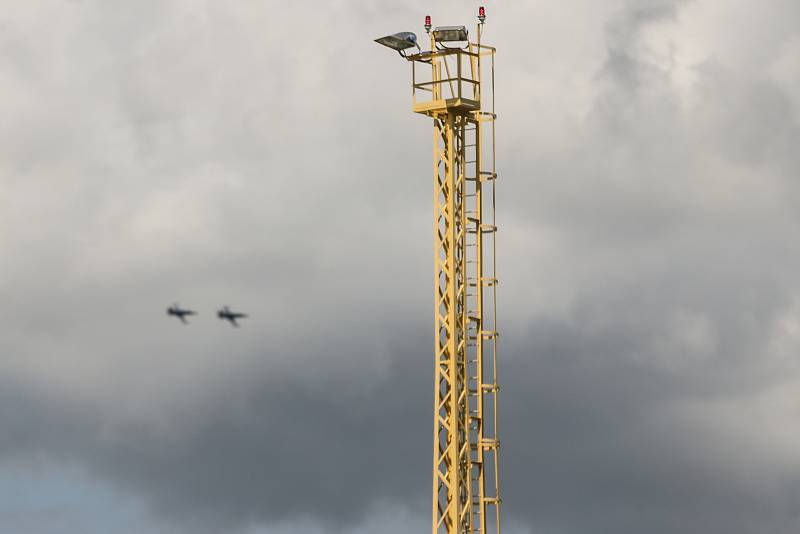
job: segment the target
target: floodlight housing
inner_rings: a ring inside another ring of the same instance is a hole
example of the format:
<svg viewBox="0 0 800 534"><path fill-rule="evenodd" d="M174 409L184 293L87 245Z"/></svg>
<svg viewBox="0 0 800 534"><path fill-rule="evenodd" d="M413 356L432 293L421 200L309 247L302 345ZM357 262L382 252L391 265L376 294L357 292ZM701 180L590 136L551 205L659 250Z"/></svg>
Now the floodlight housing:
<svg viewBox="0 0 800 534"><path fill-rule="evenodd" d="M402 55L402 51L406 50L406 49L415 47L419 48L416 34L412 32L400 32L391 35L376 39L375 42L383 45L397 51Z"/></svg>
<svg viewBox="0 0 800 534"><path fill-rule="evenodd" d="M445 42L468 41L468 32L465 26L443 26L433 29L434 37L437 42Z"/></svg>

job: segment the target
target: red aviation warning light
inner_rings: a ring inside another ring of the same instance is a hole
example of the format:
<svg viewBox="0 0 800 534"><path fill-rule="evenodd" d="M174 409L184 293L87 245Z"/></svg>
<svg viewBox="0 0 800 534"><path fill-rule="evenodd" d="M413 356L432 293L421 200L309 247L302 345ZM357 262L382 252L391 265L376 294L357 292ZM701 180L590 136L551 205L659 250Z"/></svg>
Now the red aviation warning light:
<svg viewBox="0 0 800 534"><path fill-rule="evenodd" d="M427 33L431 33L430 32L432 26L431 21L431 16L426 14L425 18L425 22L424 27Z"/></svg>
<svg viewBox="0 0 800 534"><path fill-rule="evenodd" d="M479 13L478 18L481 24L483 24L486 18L485 8L483 6L479 7Z"/></svg>

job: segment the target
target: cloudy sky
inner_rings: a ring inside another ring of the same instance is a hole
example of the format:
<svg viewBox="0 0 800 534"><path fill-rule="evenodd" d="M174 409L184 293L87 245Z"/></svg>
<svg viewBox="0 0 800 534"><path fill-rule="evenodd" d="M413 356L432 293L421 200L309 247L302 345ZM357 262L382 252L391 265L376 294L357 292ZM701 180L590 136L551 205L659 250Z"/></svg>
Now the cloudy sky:
<svg viewBox="0 0 800 534"><path fill-rule="evenodd" d="M425 532L429 527L433 365L432 353L431 122L410 112L408 66L371 39L400 30L421 31L422 17L431 13L435 24L473 24L477 4L453 0L407 1L0 0L0 533L312 534ZM502 484L506 534L795 534L800 526L800 169L800 3L794 0L566 0L559 2L488 2L486 40L497 46L499 326L501 341ZM223 303L252 314L238 331L220 323L212 314ZM201 312L186 328L163 312L175 300Z"/></svg>

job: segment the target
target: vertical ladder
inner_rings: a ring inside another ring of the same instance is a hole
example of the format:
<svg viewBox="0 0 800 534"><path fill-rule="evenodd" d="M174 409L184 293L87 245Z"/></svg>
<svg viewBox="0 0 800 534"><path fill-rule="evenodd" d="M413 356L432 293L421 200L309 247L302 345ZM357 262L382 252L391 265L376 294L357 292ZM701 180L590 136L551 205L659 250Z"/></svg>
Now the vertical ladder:
<svg viewBox="0 0 800 534"><path fill-rule="evenodd" d="M498 283L495 250L497 230L495 207L497 174L495 164L494 134L496 116L492 105L482 102L482 110L472 113L462 132L462 159L460 167L464 177L464 206L467 231L464 254L467 289L466 307L467 359L465 382L467 386L469 419L468 432L470 447L470 495L472 520L468 533L500 533L499 448L497 411L498 407L497 348L498 336L496 306L496 291ZM473 48L480 55L472 64L473 78L481 80L480 46Z"/></svg>

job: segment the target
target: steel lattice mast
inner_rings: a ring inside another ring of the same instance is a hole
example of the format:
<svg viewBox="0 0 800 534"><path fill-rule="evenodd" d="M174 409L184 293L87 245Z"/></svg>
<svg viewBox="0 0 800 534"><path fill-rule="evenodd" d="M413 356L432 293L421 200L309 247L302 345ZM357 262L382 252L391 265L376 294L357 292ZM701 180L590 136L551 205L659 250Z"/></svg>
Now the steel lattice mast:
<svg viewBox="0 0 800 534"><path fill-rule="evenodd" d="M494 210L497 172L495 166L494 49L481 43L484 13L481 7L476 42L469 42L465 27L440 27L430 32L430 18L426 16L426 29L430 34L431 49L407 56L403 51L417 43L407 32L377 40L399 51L412 65L413 111L431 117L434 123L434 229L435 341L435 377L432 534L500 534L500 521L497 354L495 237L497 229Z"/></svg>

